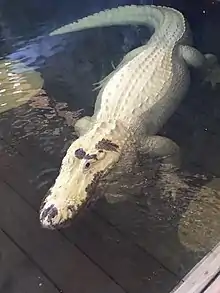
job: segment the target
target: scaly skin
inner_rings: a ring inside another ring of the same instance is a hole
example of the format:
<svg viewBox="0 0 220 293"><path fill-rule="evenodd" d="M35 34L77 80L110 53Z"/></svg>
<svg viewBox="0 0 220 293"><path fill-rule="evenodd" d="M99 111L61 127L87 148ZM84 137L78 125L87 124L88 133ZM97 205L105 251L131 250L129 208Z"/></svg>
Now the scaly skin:
<svg viewBox="0 0 220 293"><path fill-rule="evenodd" d="M188 66L205 69L216 60L214 56L209 54L207 58L191 46L190 30L182 14L172 8L151 6L125 6L95 14L59 29L52 33L52 35L96 27L129 24L140 24L154 27L155 31L147 44L128 53L115 70L100 83L101 90L97 98L93 116L80 119L75 127L80 137L70 146L63 160L59 176L43 202L40 212L40 220L43 227L52 229L61 227L74 217L82 206L91 201L96 183L116 165L125 153L131 151L132 156L130 156L131 164L137 159L136 155L138 151L155 156L174 154L178 152L178 148L175 143L166 138L155 136L159 130L175 111L187 91L190 81Z"/></svg>

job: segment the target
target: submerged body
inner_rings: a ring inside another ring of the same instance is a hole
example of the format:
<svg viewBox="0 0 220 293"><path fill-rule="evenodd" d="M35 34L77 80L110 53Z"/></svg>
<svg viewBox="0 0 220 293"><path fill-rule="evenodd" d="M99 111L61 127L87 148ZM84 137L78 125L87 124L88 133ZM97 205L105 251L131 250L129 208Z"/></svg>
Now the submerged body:
<svg viewBox="0 0 220 293"><path fill-rule="evenodd" d="M100 83L101 90L97 98L93 116L80 119L76 124L75 128L80 136L69 148L63 160L59 176L43 202L40 213L40 219L43 227L54 229L61 226L76 215L80 208L93 198L94 189L100 178L108 172L119 162L124 152L132 153L131 162L135 160L138 151L150 154L155 153L161 156L177 149L175 143L165 138L155 136L164 124L175 111L188 89L190 80L189 66L204 69L216 59L213 55L203 55L191 46L190 30L182 14L172 8L152 6L127 6L105 11L83 19L59 29L51 34L57 34L86 29L94 27L129 24L151 26L156 30L146 45L135 49L127 54L115 70Z"/></svg>

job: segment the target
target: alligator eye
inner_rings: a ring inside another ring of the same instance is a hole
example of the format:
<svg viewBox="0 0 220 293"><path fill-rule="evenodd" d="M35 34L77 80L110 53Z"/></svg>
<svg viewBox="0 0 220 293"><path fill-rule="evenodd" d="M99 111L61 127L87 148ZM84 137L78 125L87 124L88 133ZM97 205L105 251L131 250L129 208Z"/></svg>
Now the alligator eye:
<svg viewBox="0 0 220 293"><path fill-rule="evenodd" d="M85 164L85 168L88 169L90 166L90 162L86 162Z"/></svg>

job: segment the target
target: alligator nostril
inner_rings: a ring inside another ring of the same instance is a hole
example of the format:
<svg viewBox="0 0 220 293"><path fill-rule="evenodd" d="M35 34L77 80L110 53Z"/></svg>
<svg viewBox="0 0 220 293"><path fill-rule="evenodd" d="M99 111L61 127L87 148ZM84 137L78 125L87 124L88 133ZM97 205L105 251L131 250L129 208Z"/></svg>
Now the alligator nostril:
<svg viewBox="0 0 220 293"><path fill-rule="evenodd" d="M51 222L54 217L58 215L58 211L56 207L52 204L52 205L45 209L43 211L41 215L41 220L43 220L47 217L48 222Z"/></svg>

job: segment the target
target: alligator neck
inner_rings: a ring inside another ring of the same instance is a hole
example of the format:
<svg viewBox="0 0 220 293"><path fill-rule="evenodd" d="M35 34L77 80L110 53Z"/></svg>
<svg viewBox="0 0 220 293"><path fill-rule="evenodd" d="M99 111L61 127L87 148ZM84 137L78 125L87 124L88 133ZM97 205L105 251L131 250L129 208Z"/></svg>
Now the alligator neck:
<svg viewBox="0 0 220 293"><path fill-rule="evenodd" d="M118 146L118 150L122 150L124 148L129 144L134 144L134 138L132 132L127 128L124 125L121 121L117 120L110 120L106 121L101 121L94 124L92 128L89 132L85 134L85 138L91 140L91 141L104 139L105 140L111 141Z"/></svg>

